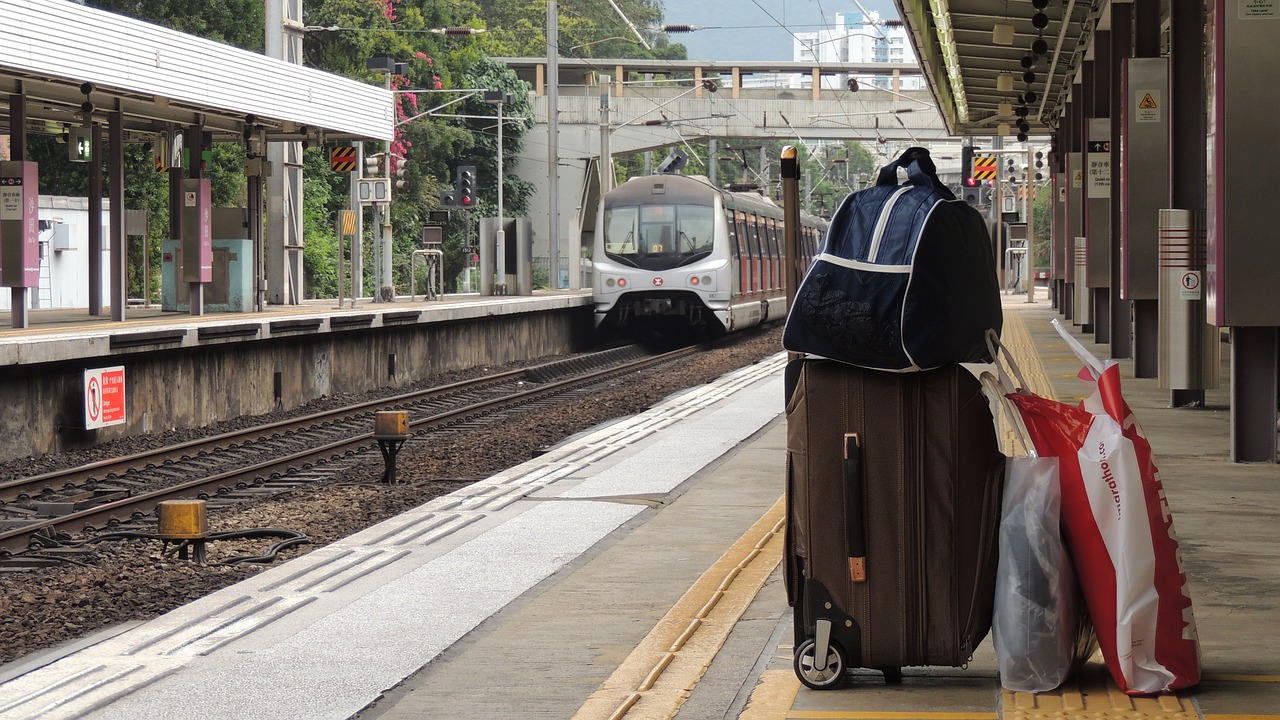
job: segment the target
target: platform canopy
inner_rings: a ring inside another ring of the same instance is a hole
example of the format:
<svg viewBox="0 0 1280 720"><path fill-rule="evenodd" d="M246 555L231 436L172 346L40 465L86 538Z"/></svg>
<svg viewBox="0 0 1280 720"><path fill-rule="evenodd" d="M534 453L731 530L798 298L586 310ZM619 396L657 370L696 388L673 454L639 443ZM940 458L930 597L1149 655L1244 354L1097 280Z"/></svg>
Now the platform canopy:
<svg viewBox="0 0 1280 720"><path fill-rule="evenodd" d="M1050 3L1040 12L1029 0L994 2L990 0L894 0L901 17L909 29L920 62L949 132L954 135L990 135L1000 123L1017 124L1014 113L1000 114L1001 102L1018 107L1018 97L1029 88L1035 92L1035 100L1028 104L1030 135L1044 135L1057 126L1057 119L1082 61L1099 16L1090 0L1067 0ZM1028 69L1022 63L1037 39L1044 39L1046 51L1030 69L1036 74L1029 87L1022 76ZM1048 17L1046 27L1036 28L1032 20L1038 11ZM1008 89L1002 89L1000 75L1007 75ZM995 29L997 25L1008 26L998 38Z"/></svg>
<svg viewBox="0 0 1280 720"><path fill-rule="evenodd" d="M28 132L55 133L84 122L82 103L91 102L95 112L124 111L126 132L159 133L169 124L200 125L225 139L240 138L249 124L265 130L269 140L330 139L391 140L393 133L393 94L386 89L64 0L0 0L0 108L5 108L0 124L6 126L11 95L25 95Z"/></svg>

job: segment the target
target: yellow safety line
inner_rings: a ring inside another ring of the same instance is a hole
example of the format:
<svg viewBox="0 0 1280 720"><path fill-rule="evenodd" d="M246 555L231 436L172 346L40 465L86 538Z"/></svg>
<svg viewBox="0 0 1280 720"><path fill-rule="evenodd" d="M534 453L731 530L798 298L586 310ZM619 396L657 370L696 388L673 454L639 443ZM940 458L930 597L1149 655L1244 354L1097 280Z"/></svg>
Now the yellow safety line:
<svg viewBox="0 0 1280 720"><path fill-rule="evenodd" d="M842 720L996 720L999 716L993 712L938 712L928 711L898 712L884 711L850 712L834 710L796 710L786 714L786 720L808 720L814 717L830 717Z"/></svg>
<svg viewBox="0 0 1280 720"><path fill-rule="evenodd" d="M686 592L612 674L587 700L574 716L574 720L621 719L644 720L673 718L701 678L739 619L781 560L785 505L780 499L712 565Z"/></svg>
<svg viewBox="0 0 1280 720"><path fill-rule="evenodd" d="M1280 676L1274 675L1221 674L1209 673L1202 673L1202 681L1221 682L1244 682L1273 683L1280 682Z"/></svg>

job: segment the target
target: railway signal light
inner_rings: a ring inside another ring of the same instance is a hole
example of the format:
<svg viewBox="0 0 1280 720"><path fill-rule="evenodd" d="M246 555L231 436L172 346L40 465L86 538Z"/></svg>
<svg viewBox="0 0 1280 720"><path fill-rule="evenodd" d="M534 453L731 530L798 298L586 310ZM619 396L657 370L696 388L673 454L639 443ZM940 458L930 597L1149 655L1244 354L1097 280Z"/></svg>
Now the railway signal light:
<svg viewBox="0 0 1280 720"><path fill-rule="evenodd" d="M977 185L977 181L973 173L973 160L974 148L971 146L962 146L961 165L961 177L966 186L972 187Z"/></svg>
<svg viewBox="0 0 1280 720"><path fill-rule="evenodd" d="M475 174L476 170L475 166L460 166L457 170L456 194L457 204L463 207L472 207L476 204L475 187Z"/></svg>

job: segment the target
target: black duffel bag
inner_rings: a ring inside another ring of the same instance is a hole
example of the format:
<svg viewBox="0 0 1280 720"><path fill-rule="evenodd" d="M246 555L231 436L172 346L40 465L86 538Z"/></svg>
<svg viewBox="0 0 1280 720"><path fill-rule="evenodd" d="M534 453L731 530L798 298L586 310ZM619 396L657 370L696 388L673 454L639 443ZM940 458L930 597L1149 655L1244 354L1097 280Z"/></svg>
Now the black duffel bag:
<svg viewBox="0 0 1280 720"><path fill-rule="evenodd" d="M890 371L918 371L956 362L990 362L986 340L987 330L1001 331L1002 313L992 245L982 215L943 186L926 148L909 148L900 158L880 170L876 186L848 195L834 214L820 251L801 282L786 321L783 344L787 350L815 355L864 367ZM906 169L908 180L898 185L898 168Z"/></svg>

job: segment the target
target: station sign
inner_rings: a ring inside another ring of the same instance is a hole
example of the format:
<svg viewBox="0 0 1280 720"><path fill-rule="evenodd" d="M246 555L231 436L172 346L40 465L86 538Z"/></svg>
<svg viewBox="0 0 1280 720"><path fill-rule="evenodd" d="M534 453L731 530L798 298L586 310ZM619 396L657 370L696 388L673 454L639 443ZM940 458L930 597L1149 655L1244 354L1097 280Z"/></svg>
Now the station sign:
<svg viewBox="0 0 1280 720"><path fill-rule="evenodd" d="M106 368L88 369L84 370L83 399L85 429L94 429L126 423L126 403L125 367L120 366Z"/></svg>
<svg viewBox="0 0 1280 720"><path fill-rule="evenodd" d="M29 161L0 161L0 286L15 288L38 287L40 261L39 254L38 198L39 188L37 163Z"/></svg>

